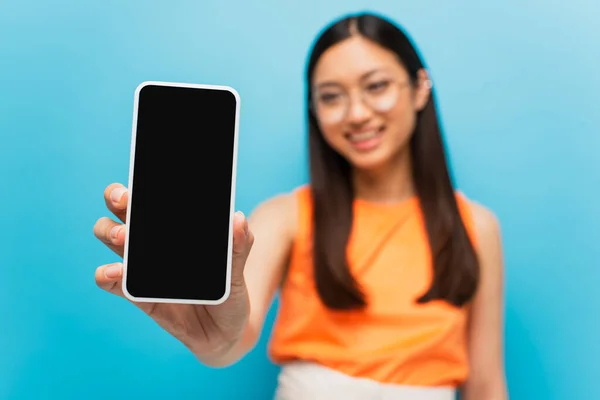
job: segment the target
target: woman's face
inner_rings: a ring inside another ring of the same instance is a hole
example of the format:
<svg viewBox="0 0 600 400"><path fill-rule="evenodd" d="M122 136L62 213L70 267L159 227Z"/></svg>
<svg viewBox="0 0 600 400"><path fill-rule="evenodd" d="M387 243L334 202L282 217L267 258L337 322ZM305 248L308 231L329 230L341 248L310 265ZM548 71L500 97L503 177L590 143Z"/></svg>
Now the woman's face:
<svg viewBox="0 0 600 400"><path fill-rule="evenodd" d="M356 168L368 170L380 167L390 162L406 148L415 126L416 114L427 102L429 91L427 76L424 71L420 71L419 83L416 87L411 84L408 74L393 53L357 35L328 49L322 56L316 66L313 78L313 108L316 114L319 126L326 141Z"/></svg>

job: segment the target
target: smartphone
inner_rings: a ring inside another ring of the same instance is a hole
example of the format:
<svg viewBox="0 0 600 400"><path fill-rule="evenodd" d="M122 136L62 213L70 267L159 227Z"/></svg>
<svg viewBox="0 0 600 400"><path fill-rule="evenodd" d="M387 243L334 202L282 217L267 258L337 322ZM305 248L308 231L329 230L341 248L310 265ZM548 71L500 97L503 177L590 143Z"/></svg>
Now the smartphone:
<svg viewBox="0 0 600 400"><path fill-rule="evenodd" d="M207 85L148 81L139 85L135 91L129 174L129 193L124 254L122 287L125 297L135 302L179 303L184 304L220 304L228 298L230 291L233 236L232 229L235 201L236 172L240 103L239 93L229 86Z"/></svg>

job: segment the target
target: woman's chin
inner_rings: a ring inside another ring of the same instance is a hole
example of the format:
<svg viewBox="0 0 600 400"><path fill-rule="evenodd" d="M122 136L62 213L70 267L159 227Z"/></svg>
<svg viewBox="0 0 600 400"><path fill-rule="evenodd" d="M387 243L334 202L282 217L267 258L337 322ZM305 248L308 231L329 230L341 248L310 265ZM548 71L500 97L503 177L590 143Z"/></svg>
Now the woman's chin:
<svg viewBox="0 0 600 400"><path fill-rule="evenodd" d="M372 153L370 154L361 154L352 156L349 161L353 168L358 170L365 171L376 171L380 169L386 165L390 163L390 157L387 157L381 154Z"/></svg>
<svg viewBox="0 0 600 400"><path fill-rule="evenodd" d="M398 162L402 162L404 151L394 152L391 148L379 147L376 151L360 153L352 152L347 158L353 168L353 169L372 173L388 169L392 165Z"/></svg>

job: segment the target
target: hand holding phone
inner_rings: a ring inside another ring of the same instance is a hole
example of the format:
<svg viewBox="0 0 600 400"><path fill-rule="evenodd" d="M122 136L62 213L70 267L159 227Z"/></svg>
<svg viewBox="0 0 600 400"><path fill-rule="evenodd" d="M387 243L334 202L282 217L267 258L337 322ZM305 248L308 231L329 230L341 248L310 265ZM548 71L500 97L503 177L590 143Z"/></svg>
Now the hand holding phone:
<svg viewBox="0 0 600 400"><path fill-rule="evenodd" d="M148 302L132 302L153 319L164 329L184 344L204 363L215 366L226 365L236 360L242 354L236 354L234 347L242 340L250 310L247 290L243 275L245 263L253 245L254 237L244 216L238 213L234 217L231 273L232 277L230 294L227 300L220 304L212 305ZM99 218L94 227L95 235L119 256L123 257L126 230L124 225L127 213L128 193L121 184L111 184L106 188L104 196L108 209L115 215L116 220L107 217ZM118 296L125 298L122 289L123 264L119 262L100 266L95 271L95 282L101 289ZM180 232L172 231L166 232L152 231L158 236L168 235L176 238ZM177 204L177 193L165 205L165 210L172 211L172 204ZM111 195L115 191L123 194L119 201L112 200ZM162 198L161 188L169 187L167 182L154 193L157 198ZM178 217L176 210L172 218ZM165 266L165 273L168 273L168 266ZM163 274L157 271L158 277ZM116 232L114 238L111 232Z"/></svg>
<svg viewBox="0 0 600 400"><path fill-rule="evenodd" d="M170 84L151 82L139 86L136 90L129 189L120 184L112 184L105 191L104 196L107 207L115 216L117 221L107 217L99 219L94 228L95 235L123 259L123 263L109 264L99 267L96 272L96 282L103 289L130 300L189 348L202 360L218 363L243 336L249 313L248 295L243 275L244 265L254 240L244 215L234 212L235 173L239 104L239 95L228 87Z"/></svg>

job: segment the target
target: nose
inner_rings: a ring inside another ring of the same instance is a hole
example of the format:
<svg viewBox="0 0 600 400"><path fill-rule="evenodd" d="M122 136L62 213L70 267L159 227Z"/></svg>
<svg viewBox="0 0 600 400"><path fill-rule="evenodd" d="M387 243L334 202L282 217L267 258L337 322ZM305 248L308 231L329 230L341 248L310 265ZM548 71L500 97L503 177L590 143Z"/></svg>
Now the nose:
<svg viewBox="0 0 600 400"><path fill-rule="evenodd" d="M360 124L371 118L372 114L371 110L359 97L358 99L351 99L349 104L348 117L348 121L353 124Z"/></svg>

